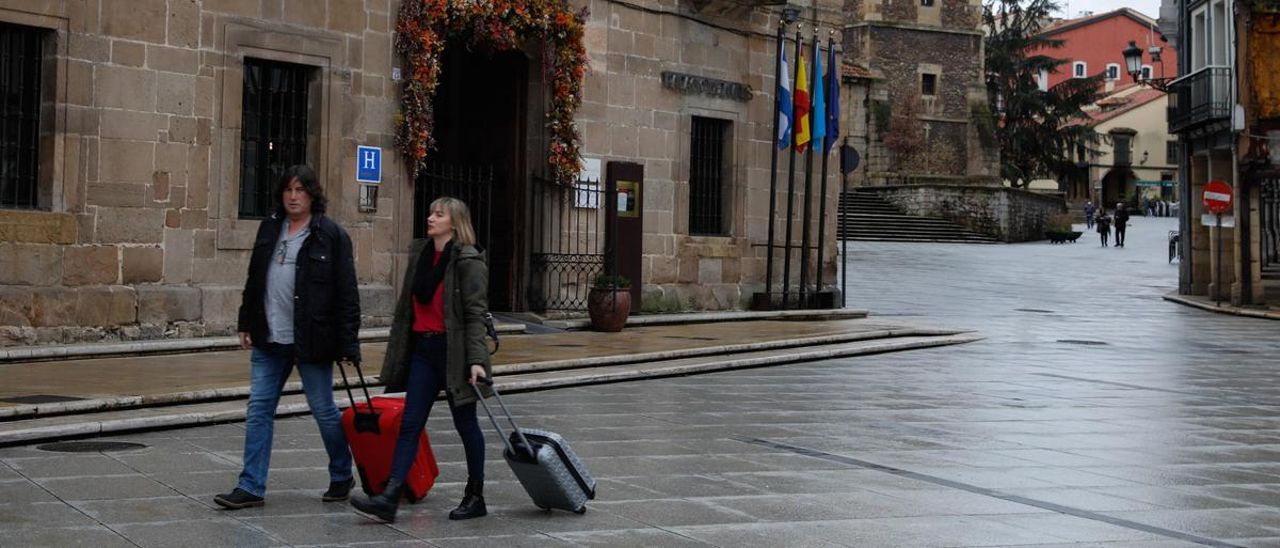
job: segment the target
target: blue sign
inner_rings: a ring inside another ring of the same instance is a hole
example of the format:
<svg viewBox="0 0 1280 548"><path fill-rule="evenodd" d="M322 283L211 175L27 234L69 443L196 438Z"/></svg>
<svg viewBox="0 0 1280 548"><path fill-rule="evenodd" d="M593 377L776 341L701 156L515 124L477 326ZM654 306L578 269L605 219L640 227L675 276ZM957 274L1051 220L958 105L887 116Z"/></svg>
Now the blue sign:
<svg viewBox="0 0 1280 548"><path fill-rule="evenodd" d="M357 146L357 164L356 179L358 183L376 184L380 184L381 180L381 148L368 146Z"/></svg>

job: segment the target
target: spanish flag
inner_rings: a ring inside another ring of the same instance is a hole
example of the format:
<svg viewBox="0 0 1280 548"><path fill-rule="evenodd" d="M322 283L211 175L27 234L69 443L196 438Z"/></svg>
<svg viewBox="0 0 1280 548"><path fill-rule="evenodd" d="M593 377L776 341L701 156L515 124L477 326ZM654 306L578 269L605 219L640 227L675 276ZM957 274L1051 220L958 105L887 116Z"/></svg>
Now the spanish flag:
<svg viewBox="0 0 1280 548"><path fill-rule="evenodd" d="M810 130L810 103L809 92L810 88L806 71L806 63L802 53L799 57L797 65L793 115L796 122L794 131L795 139L795 151L804 153L811 139Z"/></svg>

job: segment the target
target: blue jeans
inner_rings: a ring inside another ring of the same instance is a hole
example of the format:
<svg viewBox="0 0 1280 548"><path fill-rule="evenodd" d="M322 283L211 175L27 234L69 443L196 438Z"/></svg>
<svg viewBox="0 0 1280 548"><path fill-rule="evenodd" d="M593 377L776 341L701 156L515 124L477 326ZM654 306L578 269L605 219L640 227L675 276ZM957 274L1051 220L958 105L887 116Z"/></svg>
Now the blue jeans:
<svg viewBox="0 0 1280 548"><path fill-rule="evenodd" d="M238 487L256 496L264 496L272 444L274 419L282 389L294 367L294 346L268 343L262 347L253 348L251 358L251 390L247 411L243 469L239 477ZM330 482L340 482L352 479L352 459L341 423L341 415L333 399L332 363L304 363L297 366L309 407L316 420L329 460Z"/></svg>
<svg viewBox="0 0 1280 548"><path fill-rule="evenodd" d="M418 439L427 421L429 413L439 392L447 387L447 339L443 335L424 337L415 335L416 339L407 380L405 402L400 431L392 463L391 477L403 481L411 469L418 447ZM454 425L463 442L469 480L482 481L484 476L484 438L478 422L475 402L455 407L452 396L446 390Z"/></svg>

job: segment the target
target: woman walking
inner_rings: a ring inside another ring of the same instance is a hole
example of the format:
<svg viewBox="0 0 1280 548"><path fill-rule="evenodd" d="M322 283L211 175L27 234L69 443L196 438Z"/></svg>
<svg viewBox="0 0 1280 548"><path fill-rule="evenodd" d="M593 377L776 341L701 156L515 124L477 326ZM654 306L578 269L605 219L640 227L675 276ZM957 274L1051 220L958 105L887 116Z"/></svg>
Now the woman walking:
<svg viewBox="0 0 1280 548"><path fill-rule="evenodd" d="M1099 211L1099 215L1096 220L1097 230L1100 236L1102 247L1107 247L1109 238L1111 231L1111 218L1107 213L1105 209Z"/></svg>
<svg viewBox="0 0 1280 548"><path fill-rule="evenodd" d="M352 505L362 514L384 522L394 522L406 478L414 460L420 436L439 391L445 391L455 427L463 442L468 476L463 500L448 516L453 520L476 518L487 514L482 491L484 475L484 438L477 419L475 386L478 379L491 374L486 332L488 274L484 254L475 247L476 239L468 208L461 200L445 197L436 200L430 205L426 239L414 240L381 374L389 392L404 391L406 395L401 428L393 457L390 477L381 494L373 497L353 496Z"/></svg>

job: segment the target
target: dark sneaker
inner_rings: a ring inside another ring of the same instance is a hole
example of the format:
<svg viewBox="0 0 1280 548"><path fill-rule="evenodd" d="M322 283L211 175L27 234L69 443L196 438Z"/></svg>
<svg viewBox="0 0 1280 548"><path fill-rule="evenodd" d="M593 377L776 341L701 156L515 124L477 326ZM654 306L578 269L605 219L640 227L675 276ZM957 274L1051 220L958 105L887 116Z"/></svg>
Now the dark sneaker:
<svg viewBox="0 0 1280 548"><path fill-rule="evenodd" d="M218 495L214 498L215 503L227 509L234 510L252 507L258 507L263 506L265 502L263 497L255 496L239 488L235 488L230 494Z"/></svg>
<svg viewBox="0 0 1280 548"><path fill-rule="evenodd" d="M322 502L331 502L344 501L348 499L350 492L354 485L354 478L339 482L331 482L327 491L322 496Z"/></svg>

